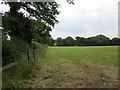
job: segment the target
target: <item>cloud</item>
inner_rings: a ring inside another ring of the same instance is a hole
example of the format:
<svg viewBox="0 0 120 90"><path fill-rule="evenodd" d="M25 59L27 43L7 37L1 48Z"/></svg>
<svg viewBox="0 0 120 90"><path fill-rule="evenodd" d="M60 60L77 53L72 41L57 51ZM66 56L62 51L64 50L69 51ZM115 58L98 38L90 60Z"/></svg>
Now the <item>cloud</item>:
<svg viewBox="0 0 120 90"><path fill-rule="evenodd" d="M59 4L60 2L61 8L59 9L61 12L61 13L58 17L58 19L60 23L57 25L56 26L53 31L53 37L58 34L54 33L57 29L58 32L65 32L63 35L64 38L66 34L66 37L71 34L73 36L77 35L81 35L87 37L94 35L101 34L108 35L106 36L113 37L118 35L117 29L118 25L118 1L120 0L73 0L75 1L75 5L71 5L66 2L66 0L56 0ZM62 35L61 36L62 38Z"/></svg>
<svg viewBox="0 0 120 90"><path fill-rule="evenodd" d="M118 37L118 30L110 30L103 32L98 32L100 33L90 30L84 33L81 33L76 36L78 36L87 38L88 37L96 36L97 35L102 34L110 38L111 39L115 37Z"/></svg>
<svg viewBox="0 0 120 90"><path fill-rule="evenodd" d="M9 5L1 4L0 5L0 12L4 13L5 12L9 10Z"/></svg>
<svg viewBox="0 0 120 90"><path fill-rule="evenodd" d="M118 30L117 29L115 30L108 30L104 32L97 32L91 29L92 28L87 26L87 31L83 33L73 34L68 32L64 32L59 30L54 30L54 31L50 33L54 38L55 39L59 38L57 37L67 38L65 37L70 36L74 38L74 40L76 36L88 38L89 37L95 36L101 34L102 34L110 38L111 39L115 37L118 37Z"/></svg>
<svg viewBox="0 0 120 90"><path fill-rule="evenodd" d="M75 5L68 4L66 0L56 0L60 5L59 11L60 9L61 13L61 14L57 16L57 20L58 19L60 23L56 25L51 34L53 38L61 37L66 38L64 37L70 36L74 37L78 35L81 36L87 37L96 35L101 34L107 35L107 36L111 38L112 37L117 37L118 35L118 1L120 0L74 0L75 4ZM5 5L1 5L0 10L0 11L4 12L10 9L9 8L9 7Z"/></svg>
<svg viewBox="0 0 120 90"><path fill-rule="evenodd" d="M58 30L55 30L52 32L49 33L55 38L53 39L57 39L58 37L67 38L65 37L69 36L75 37L75 35L71 33Z"/></svg>

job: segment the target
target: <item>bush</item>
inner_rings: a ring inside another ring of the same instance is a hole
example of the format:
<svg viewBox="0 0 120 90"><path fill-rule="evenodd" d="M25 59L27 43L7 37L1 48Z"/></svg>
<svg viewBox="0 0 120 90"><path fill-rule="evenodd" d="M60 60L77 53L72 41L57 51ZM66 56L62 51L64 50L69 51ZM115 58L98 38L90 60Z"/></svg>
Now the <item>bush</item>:
<svg viewBox="0 0 120 90"><path fill-rule="evenodd" d="M32 47L33 47L37 48L35 50L36 57L35 66L33 66L33 64L29 61L27 59L26 55L22 55L21 58L18 58L20 62L15 66L5 70L2 72L2 77L3 75L2 79L3 85L2 83L3 87L4 88L9 88L16 87L14 88L22 87L21 84L22 82L23 84L23 80L26 79L30 78L31 75L35 73L33 72L37 69L35 68L40 66L42 57L44 57L46 53L47 45L41 44L36 42L32 42ZM32 57L32 52L30 51L29 51L31 59ZM20 44L18 43L20 47L19 48L22 47L22 43ZM28 45L24 46L28 48L27 50L29 50L29 47L26 46ZM26 43L23 43L23 47L24 45ZM15 41L14 44L16 47ZM10 47L8 44L8 43L6 44ZM12 44L11 47L13 46ZM11 48L10 51L12 50ZM18 50L18 46L17 49ZM21 48L20 50L22 50ZM10 42L11 44L11 41ZM24 49L23 50L24 52Z"/></svg>
<svg viewBox="0 0 120 90"><path fill-rule="evenodd" d="M43 44L33 41L32 44L33 49L39 48L40 49L46 49L47 47L47 45Z"/></svg>
<svg viewBox="0 0 120 90"><path fill-rule="evenodd" d="M27 50L30 50L30 46L28 44L21 40L16 38L17 39L9 40L2 40L2 45L3 43L2 48L2 65L5 66L5 65L18 60L18 58L19 58L23 57L21 56L25 54Z"/></svg>
<svg viewBox="0 0 120 90"><path fill-rule="evenodd" d="M16 48L17 48L15 44L11 41L7 40L3 40L2 45L3 43L2 48L2 64L3 66L9 63L14 61L16 59L15 55L16 57L17 54L18 53Z"/></svg>
<svg viewBox="0 0 120 90"><path fill-rule="evenodd" d="M17 87L17 86L19 82L25 80L23 79L27 79L27 77L29 77L32 73L34 68L33 68L31 63L30 62L26 60L26 56L23 56L20 60L19 64L18 64L15 66L5 70L2 72L2 83L3 81L2 87L4 88L8 88Z"/></svg>

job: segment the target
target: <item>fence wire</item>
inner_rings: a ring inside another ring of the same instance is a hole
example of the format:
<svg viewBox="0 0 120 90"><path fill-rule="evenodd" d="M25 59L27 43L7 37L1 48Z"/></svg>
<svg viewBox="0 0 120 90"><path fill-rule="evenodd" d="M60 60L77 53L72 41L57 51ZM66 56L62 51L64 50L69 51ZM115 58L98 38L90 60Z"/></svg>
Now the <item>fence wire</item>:
<svg viewBox="0 0 120 90"><path fill-rule="evenodd" d="M28 56L27 58L28 54L27 56L27 51L22 51L24 52L17 52L10 56L4 57L2 57L2 61L4 62L4 61L8 61L8 62L5 63L7 64L3 65L1 66L4 66L8 64L12 63L16 61L18 61L23 57L21 56L26 56L26 60L28 60ZM34 49L32 49L28 51L29 56L29 60L33 65L35 61L35 54ZM19 55L20 58L18 58ZM13 58L15 60L12 60ZM12 61L10 61L7 60L11 60Z"/></svg>

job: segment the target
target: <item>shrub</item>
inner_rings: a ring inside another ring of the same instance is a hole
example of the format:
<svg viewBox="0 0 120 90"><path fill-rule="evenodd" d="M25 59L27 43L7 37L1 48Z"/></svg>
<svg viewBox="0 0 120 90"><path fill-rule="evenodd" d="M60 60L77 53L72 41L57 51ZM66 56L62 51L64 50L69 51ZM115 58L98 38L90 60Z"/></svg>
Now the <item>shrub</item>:
<svg viewBox="0 0 120 90"><path fill-rule="evenodd" d="M19 39L16 38L12 40L2 40L2 65L5 66L5 65L18 60L18 58L22 58L20 57L25 54L27 50L30 50L31 49L29 45L23 41Z"/></svg>

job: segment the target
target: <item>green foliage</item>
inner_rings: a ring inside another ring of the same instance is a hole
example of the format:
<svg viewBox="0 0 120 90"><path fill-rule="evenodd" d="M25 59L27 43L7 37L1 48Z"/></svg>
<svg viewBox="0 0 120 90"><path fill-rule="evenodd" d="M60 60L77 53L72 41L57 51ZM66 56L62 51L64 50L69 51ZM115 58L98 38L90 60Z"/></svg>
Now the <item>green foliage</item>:
<svg viewBox="0 0 120 90"><path fill-rule="evenodd" d="M2 79L3 83L2 81L3 84L3 88L9 88L13 87L18 88L19 85L20 87L19 83L26 79L30 78L34 73L34 72L36 69L36 67L40 66L41 62L41 59L46 56L47 45L41 44L34 41L32 43L32 47L35 47L34 52L35 50L35 66L33 66L33 65L29 60L28 62L27 57L26 55L22 55L22 57L17 59L19 60L19 63L17 65L8 69L3 71L2 74L3 78L2 76L3 80ZM32 51L29 52L30 54L31 59L34 59L32 58L33 56L33 54Z"/></svg>
<svg viewBox="0 0 120 90"><path fill-rule="evenodd" d="M25 17L24 16L22 13L17 13L19 12L13 13L14 12L9 12L4 15L6 16L3 16L3 28L4 26L3 32L11 37L11 39L15 37L17 37L25 41L30 44L33 37L33 34L31 28L31 24L29 18ZM12 10L12 7L11 8Z"/></svg>
<svg viewBox="0 0 120 90"><path fill-rule="evenodd" d="M98 35L94 38L97 40L97 45L102 45L102 46L106 45L110 45L110 39L107 37L103 35Z"/></svg>
<svg viewBox="0 0 120 90"><path fill-rule="evenodd" d="M111 45L120 45L120 38L113 38L111 41Z"/></svg>
<svg viewBox="0 0 120 90"><path fill-rule="evenodd" d="M55 41L52 37L49 44L50 46L54 46L55 45Z"/></svg>
<svg viewBox="0 0 120 90"><path fill-rule="evenodd" d="M61 46L64 45L63 42L62 38L58 37L55 42L57 46Z"/></svg>
<svg viewBox="0 0 120 90"><path fill-rule="evenodd" d="M24 57L26 57L26 55L24 55L22 59L21 57L21 60L19 64L15 67L15 72L16 74L21 74L19 75L23 78L26 78L31 74L33 69L32 70L33 67L31 63L28 61L24 59L28 59ZM22 73L20 73L20 72L21 72Z"/></svg>
<svg viewBox="0 0 120 90"><path fill-rule="evenodd" d="M26 56L23 56L20 61L20 58L19 60L19 64L14 67L12 67L4 71L3 70L2 77L3 75L2 79L3 78L2 82L3 80L2 84L3 82L3 88L6 88L17 87L17 84L21 81L25 79L30 75L31 75L33 71L33 67L31 63L26 60L27 59Z"/></svg>
<svg viewBox="0 0 120 90"><path fill-rule="evenodd" d="M18 58L16 58L17 49L16 51L16 46L13 42L12 44L12 41L4 40L3 40L2 44L3 42L2 49L2 64L3 66L11 62L16 61L14 60Z"/></svg>
<svg viewBox="0 0 120 90"><path fill-rule="evenodd" d="M64 39L63 39L59 37L55 40L57 41L55 41L57 46L74 46L75 44L75 42L73 38L69 36L67 37Z"/></svg>
<svg viewBox="0 0 120 90"><path fill-rule="evenodd" d="M75 36L75 40L71 37L69 36L64 39L60 38L60 37L55 40L54 43L56 43L57 46L101 46L116 45L120 45L120 39L118 38L114 38L111 40L107 37L103 35L99 34L101 35L93 36L95 37L90 37L86 38L77 36L76 38Z"/></svg>
<svg viewBox="0 0 120 90"><path fill-rule="evenodd" d="M48 45L43 44L33 41L32 43L33 47L37 49L37 48L42 49L44 49L45 48L46 50L47 46Z"/></svg>
<svg viewBox="0 0 120 90"><path fill-rule="evenodd" d="M86 45L85 41L86 43L85 39L86 40L84 37L80 37L79 36L75 37L76 41L75 39L76 45L81 46L82 46Z"/></svg>
<svg viewBox="0 0 120 90"><path fill-rule="evenodd" d="M75 44L75 42L73 38L69 36L68 37L63 40L65 41L63 41L65 46L69 46L67 45L71 46L74 46Z"/></svg>
<svg viewBox="0 0 120 90"><path fill-rule="evenodd" d="M49 45L51 42L51 37L49 36L45 36L47 37L43 37L43 43Z"/></svg>
<svg viewBox="0 0 120 90"><path fill-rule="evenodd" d="M13 2L5 2L9 5L10 9L9 11L4 14L3 19L3 33L2 37L6 40L3 40L3 65L7 64L16 60L21 57L21 55L25 54L27 52L31 51L30 47L33 40L34 41L35 41L46 44L50 44L51 40L49 33L52 29L57 22L58 24L58 20L56 20L56 15L60 14L58 13L60 12L56 9L60 6L55 2ZM21 13L21 9L23 9L30 14L28 15L30 16L25 16L25 15L22 11ZM9 35L10 39L11 40L7 40ZM33 19L34 18L36 19ZM34 47L35 49L35 46Z"/></svg>
<svg viewBox="0 0 120 90"><path fill-rule="evenodd" d="M27 57L31 59L33 59L30 57L34 57L31 55L34 53L33 50L37 52L37 48L43 54L47 53L46 52L47 46L33 41L37 41L41 43L50 44L51 40L51 38L49 34L50 32L58 21L55 16L59 14L59 11L56 9L60 6L55 2L13 2L5 2L9 5L10 9L9 11L4 14L3 19L3 31L2 29L3 34L2 36L3 40L3 44L2 48L3 54L2 52L3 58L3 66L12 62L17 61L21 62L22 64L20 64L15 68L17 69L8 71L10 74L8 74L8 76L6 71L5 77L6 75L6 80L9 78L12 80L6 84L8 84L8 86L17 85L14 83L13 76L11 79L10 76L11 73L14 73L15 79L15 80L19 80L17 78L22 76L23 77L27 76L30 72L31 73L31 66L28 64ZM21 13L21 9L23 9L30 14L28 15L30 16L25 16L25 15L22 11ZM23 55L26 55L26 61L25 61L22 62L21 58L22 60ZM9 39L8 36L10 37L10 40L7 39ZM30 61L29 63L33 61L31 60ZM17 76L16 77L15 75L19 75ZM27 56L26 54L27 52ZM33 19L34 18L36 19ZM12 82L12 85L11 84Z"/></svg>
<svg viewBox="0 0 120 90"><path fill-rule="evenodd" d="M22 55L26 54L26 51L31 49L31 48L28 44L23 41L19 39L15 39L11 40L3 40L2 43L3 44L2 47L2 64L3 66L12 62L17 61L18 61L18 58L21 58Z"/></svg>
<svg viewBox="0 0 120 90"><path fill-rule="evenodd" d="M44 42L44 39L47 39L48 42L48 36L50 36L49 33L55 25L57 22L58 24L58 20L56 20L56 15L60 14L58 13L60 12L56 9L60 6L55 2L18 2L10 3L12 2L7 2L7 3L10 7L10 11L5 13L5 15L3 17L3 28L4 26L3 33L4 31L4 36L9 35L11 38L16 37L20 38L29 44L31 44L32 40L38 41L45 44L46 40ZM23 12L20 11L20 9L24 9L25 11L29 13L29 16L26 17ZM32 7L34 8L31 8ZM33 19L34 18L36 19Z"/></svg>

